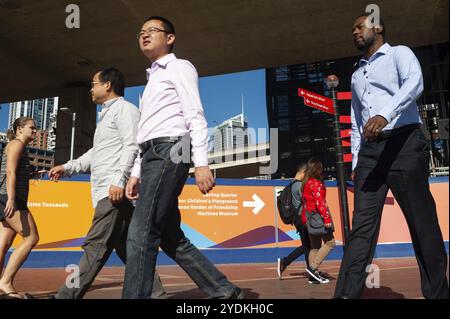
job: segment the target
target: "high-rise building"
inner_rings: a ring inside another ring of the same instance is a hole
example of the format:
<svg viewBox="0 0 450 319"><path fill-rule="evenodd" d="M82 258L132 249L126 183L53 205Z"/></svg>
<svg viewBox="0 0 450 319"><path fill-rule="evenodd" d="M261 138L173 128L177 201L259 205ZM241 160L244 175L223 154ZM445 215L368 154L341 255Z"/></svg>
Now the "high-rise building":
<svg viewBox="0 0 450 319"><path fill-rule="evenodd" d="M249 142L248 124L245 118L243 113L242 113L225 121L219 125L214 128L213 145L214 147L213 152L219 152L224 150L240 148L243 147L248 146Z"/></svg>
<svg viewBox="0 0 450 319"><path fill-rule="evenodd" d="M7 138L7 134L4 132L0 132L0 142L2 142L7 143L8 139Z"/></svg>
<svg viewBox="0 0 450 319"><path fill-rule="evenodd" d="M46 145L46 149L53 150L55 147L55 135L53 131L55 124L58 107L58 97L53 97L49 98L44 98L10 103L9 118L9 123L8 128L11 129L15 119L25 116L33 118L35 121L38 129L48 131L45 133L47 140L45 143L40 143Z"/></svg>
<svg viewBox="0 0 450 319"><path fill-rule="evenodd" d="M29 144L29 147L45 150L48 150L48 131L39 129L40 130L37 130L35 139Z"/></svg>
<svg viewBox="0 0 450 319"><path fill-rule="evenodd" d="M336 177L336 163L335 144L333 130L333 116L305 105L303 99L298 96L298 88L302 88L328 97L332 96L324 81L327 76L333 74L339 76L340 82L337 90L341 92L351 91L351 77L361 56L354 56L346 58L287 66L283 66L266 70L267 106L269 127L278 128L278 144L279 148L278 161L278 172L271 177L276 178L283 176L293 176L299 163L305 162L311 157L318 157L324 163L324 174L326 178ZM442 70L448 70L449 47L447 43L438 44L415 48L413 50L421 64L424 81L424 91L418 101L418 105L433 105L433 114L429 113L430 119L425 119L431 134L437 134L437 120L448 118L449 92L449 74ZM448 166L448 151L446 143L434 143L439 146L442 155L438 163ZM350 101L338 101L341 115L350 115ZM346 168L348 176L352 166L348 163ZM350 147L344 147L345 153L350 153ZM341 129L350 129L347 123Z"/></svg>

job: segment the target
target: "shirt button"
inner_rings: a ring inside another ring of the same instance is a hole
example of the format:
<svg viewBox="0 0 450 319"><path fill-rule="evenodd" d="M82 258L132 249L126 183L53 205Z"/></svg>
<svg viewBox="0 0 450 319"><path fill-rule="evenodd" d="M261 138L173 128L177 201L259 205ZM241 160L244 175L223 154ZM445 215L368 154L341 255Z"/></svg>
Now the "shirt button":
<svg viewBox="0 0 450 319"><path fill-rule="evenodd" d="M372 109L372 107L369 107L369 109Z"/></svg>
<svg viewBox="0 0 450 319"><path fill-rule="evenodd" d="M368 92L369 95L372 93Z"/></svg>

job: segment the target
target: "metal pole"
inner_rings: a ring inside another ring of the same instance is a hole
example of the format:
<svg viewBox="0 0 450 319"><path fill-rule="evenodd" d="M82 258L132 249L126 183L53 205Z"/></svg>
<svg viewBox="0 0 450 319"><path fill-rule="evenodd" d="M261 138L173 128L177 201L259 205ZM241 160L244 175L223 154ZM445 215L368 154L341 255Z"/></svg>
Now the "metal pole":
<svg viewBox="0 0 450 319"><path fill-rule="evenodd" d="M345 165L343 157L343 153L342 148L340 131L339 110L337 103L336 93L335 89L338 85L339 81L336 76L330 75L327 79L327 85L331 90L333 102L334 114L334 130L335 136L336 158L336 163L337 177L339 198L341 218L341 227L343 239L344 247L349 235L350 230L348 202L347 195L347 191L345 173Z"/></svg>
<svg viewBox="0 0 450 319"><path fill-rule="evenodd" d="M72 130L71 143L70 160L73 160L74 145L75 129L76 114L77 113L73 112L72 117Z"/></svg>

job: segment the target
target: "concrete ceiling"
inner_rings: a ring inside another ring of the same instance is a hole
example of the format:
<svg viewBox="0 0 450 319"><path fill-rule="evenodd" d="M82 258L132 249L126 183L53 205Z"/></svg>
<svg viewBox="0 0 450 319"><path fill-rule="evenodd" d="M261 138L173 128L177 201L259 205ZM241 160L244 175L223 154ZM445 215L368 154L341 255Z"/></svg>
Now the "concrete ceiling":
<svg viewBox="0 0 450 319"><path fill-rule="evenodd" d="M90 81L93 71L102 66L113 65L125 72L128 87L146 83L144 70L149 64L139 50L135 35L144 20L151 15L162 15L173 21L177 30L176 55L193 61L201 76L205 76L357 55L352 43L351 26L356 16L365 11L368 1L356 0L311 1L305 0L148 0L69 0L0 0L0 103L30 98L57 95L63 88L85 85ZM377 0L387 27L387 35L390 43L417 46L448 41L448 0ZM77 29L67 29L64 23L68 14L64 11L69 3L78 3L81 14L81 27Z"/></svg>

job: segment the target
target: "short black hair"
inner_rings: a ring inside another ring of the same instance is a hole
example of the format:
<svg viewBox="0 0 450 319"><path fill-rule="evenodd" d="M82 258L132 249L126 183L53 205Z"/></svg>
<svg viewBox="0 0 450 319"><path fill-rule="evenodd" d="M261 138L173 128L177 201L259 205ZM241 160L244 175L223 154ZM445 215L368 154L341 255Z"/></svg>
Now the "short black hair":
<svg viewBox="0 0 450 319"><path fill-rule="evenodd" d="M174 34L175 36L175 28L172 22L165 18L160 16L150 16L149 19L148 17L144 23L144 24L149 21L152 20L157 20L162 22L164 26L164 30L168 33L166 34ZM172 51L174 46L174 44L172 44L170 48L170 51Z"/></svg>
<svg viewBox="0 0 450 319"><path fill-rule="evenodd" d="M101 82L110 82L111 84L112 89L114 93L120 96L124 96L125 85L125 81L123 73L118 70L117 68L110 66L96 70L95 74L99 73L99 78Z"/></svg>
<svg viewBox="0 0 450 319"><path fill-rule="evenodd" d="M380 25L382 28L382 30L381 35L383 36L383 40L387 39L386 38L386 29L384 21L380 15L379 21ZM356 19L356 20L362 17L369 17L370 15L370 13L366 13L359 15Z"/></svg>
<svg viewBox="0 0 450 319"><path fill-rule="evenodd" d="M307 165L305 164L307 163L300 163L297 167L297 172L302 172L300 171L305 170Z"/></svg>

